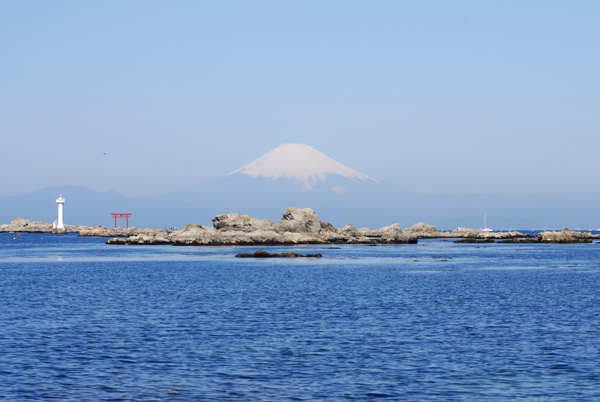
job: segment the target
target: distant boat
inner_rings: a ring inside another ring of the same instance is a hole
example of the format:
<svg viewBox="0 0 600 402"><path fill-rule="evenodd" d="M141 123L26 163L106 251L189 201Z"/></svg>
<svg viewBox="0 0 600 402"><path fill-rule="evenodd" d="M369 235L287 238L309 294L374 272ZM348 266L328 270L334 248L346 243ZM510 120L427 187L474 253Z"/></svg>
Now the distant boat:
<svg viewBox="0 0 600 402"><path fill-rule="evenodd" d="M485 213L484 216L483 226L481 230L482 231L487 232L491 232L494 230L492 229L487 227L487 213Z"/></svg>

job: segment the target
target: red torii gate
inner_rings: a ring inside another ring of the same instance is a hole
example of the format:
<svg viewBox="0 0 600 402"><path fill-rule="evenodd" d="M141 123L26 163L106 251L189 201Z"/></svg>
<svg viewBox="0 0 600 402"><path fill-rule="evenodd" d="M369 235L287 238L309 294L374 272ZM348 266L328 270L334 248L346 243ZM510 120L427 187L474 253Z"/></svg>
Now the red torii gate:
<svg viewBox="0 0 600 402"><path fill-rule="evenodd" d="M126 227L129 228L128 219L132 214L133 213L111 213L112 216L115 220L115 230L117 227L117 218L125 218L126 220Z"/></svg>

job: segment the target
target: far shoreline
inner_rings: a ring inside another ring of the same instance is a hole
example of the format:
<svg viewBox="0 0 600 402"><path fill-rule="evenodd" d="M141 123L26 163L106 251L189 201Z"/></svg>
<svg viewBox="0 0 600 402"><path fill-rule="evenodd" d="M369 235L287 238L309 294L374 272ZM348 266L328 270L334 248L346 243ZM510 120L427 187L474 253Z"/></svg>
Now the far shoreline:
<svg viewBox="0 0 600 402"><path fill-rule="evenodd" d="M292 207L283 212L283 217L275 223L267 219L259 220L248 215L230 214L217 215L212 218L213 226L209 227L197 224L189 224L183 229L159 229L117 228L113 229L102 226L65 225L65 233L76 233L82 237L105 237L110 239L105 243L119 245L140 245L169 244L177 246L268 246L310 244L416 244L419 239L454 239L462 243L487 243L500 241L506 243L591 243L595 239L600 239L600 235L582 231L574 231L566 228L560 231L545 231L538 233L535 237L518 231L490 231L467 228L460 228L450 231L437 230L434 226L421 222L403 229L397 223L377 229L367 228L355 228L351 222L341 228L336 228L326 222L319 221L315 211L309 208L300 209ZM37 233L52 234L52 224L42 221L30 221L25 218L17 218L9 224L0 225L0 233Z"/></svg>

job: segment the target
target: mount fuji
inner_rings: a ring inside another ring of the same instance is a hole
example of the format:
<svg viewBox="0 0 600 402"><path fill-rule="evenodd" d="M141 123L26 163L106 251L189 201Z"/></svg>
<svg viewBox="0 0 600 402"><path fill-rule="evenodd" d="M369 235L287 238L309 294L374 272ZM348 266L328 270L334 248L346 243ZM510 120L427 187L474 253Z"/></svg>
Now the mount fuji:
<svg viewBox="0 0 600 402"><path fill-rule="evenodd" d="M319 182L327 182L328 177L336 176L345 178L355 182L366 181L378 181L371 177L356 171L338 162L317 150L305 144L284 144L230 174L234 175L240 173L255 178L263 177L269 179L276 180L280 179L293 180L303 185L305 189L311 189ZM335 192L346 192L347 189L338 186L330 189Z"/></svg>
<svg viewBox="0 0 600 402"><path fill-rule="evenodd" d="M182 190L160 196L164 200L195 202L201 204L213 214L236 212L262 218L279 219L278 215L290 206L307 207L313 208L317 212L320 219L342 226L352 220L362 221L360 216L369 215L374 203L383 198L417 195L411 191L391 182L383 182L351 168L333 159L321 152L305 144L284 144L220 179L210 181Z"/></svg>

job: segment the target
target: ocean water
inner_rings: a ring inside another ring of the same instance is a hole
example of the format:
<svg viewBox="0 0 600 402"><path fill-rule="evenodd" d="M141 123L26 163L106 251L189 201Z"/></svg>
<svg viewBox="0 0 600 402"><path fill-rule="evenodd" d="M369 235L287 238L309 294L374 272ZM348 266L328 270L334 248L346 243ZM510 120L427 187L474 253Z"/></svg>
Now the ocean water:
<svg viewBox="0 0 600 402"><path fill-rule="evenodd" d="M233 247L107 246L104 239L42 234L0 234L0 400L116 401L364 401L387 400L430 401L560 401L600 399L600 244L552 245L521 244L458 244L442 240L425 240L416 245L365 246ZM260 249L324 254L323 259L235 259L235 254Z"/></svg>

